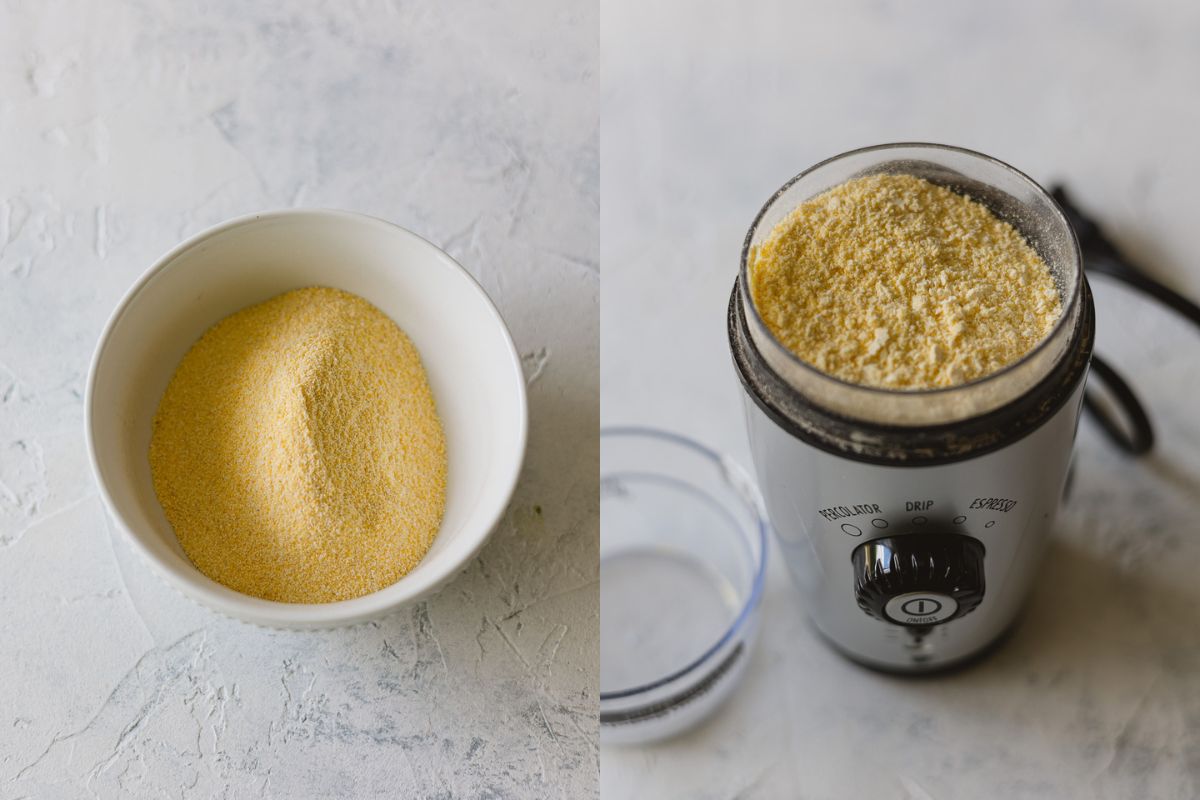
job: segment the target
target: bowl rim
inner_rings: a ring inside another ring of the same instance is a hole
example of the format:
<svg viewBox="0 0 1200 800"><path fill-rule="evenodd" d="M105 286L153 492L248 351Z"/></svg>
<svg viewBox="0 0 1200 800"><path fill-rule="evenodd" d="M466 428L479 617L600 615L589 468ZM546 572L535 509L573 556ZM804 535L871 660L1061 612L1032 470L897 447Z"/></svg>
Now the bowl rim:
<svg viewBox="0 0 1200 800"><path fill-rule="evenodd" d="M208 228L180 242L154 261L123 295L101 331L89 363L84 399L84 431L90 468L104 506L133 548L165 581L191 599L220 614L261 626L285 628L335 627L364 621L384 614L433 592L465 567L488 540L509 506L522 472L528 441L529 416L527 390L519 354L504 318L477 279L454 258L427 239L395 223L363 213L330 208L295 208L263 211L235 217ZM315 217L339 220L343 223L366 224L417 244L433 261L464 276L503 336L516 388L517 410L517 443L504 466L508 481L495 508L486 513L487 525L481 527L463 556L411 581L407 575L387 587L360 597L327 603L289 603L253 597L216 583L182 556L179 564L168 562L155 553L133 529L114 502L100 468L93 433L95 376L112 334L132 302L155 276L177 261L180 255L204 242L238 228L289 217Z"/></svg>

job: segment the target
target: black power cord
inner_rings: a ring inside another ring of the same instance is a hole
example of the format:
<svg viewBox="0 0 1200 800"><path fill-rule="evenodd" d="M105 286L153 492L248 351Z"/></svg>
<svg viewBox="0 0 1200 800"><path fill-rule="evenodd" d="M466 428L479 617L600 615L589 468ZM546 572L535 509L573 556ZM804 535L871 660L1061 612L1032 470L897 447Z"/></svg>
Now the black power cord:
<svg viewBox="0 0 1200 800"><path fill-rule="evenodd" d="M1127 426L1123 427L1096 399L1092 391L1086 391L1083 400L1084 409L1093 416L1107 436L1121 449L1133 455L1141 455L1147 453L1153 448L1155 435L1147 413L1127 382L1104 360L1093 353L1089 378L1098 378L1104 383L1107 390L1123 410L1126 416Z"/></svg>
<svg viewBox="0 0 1200 800"><path fill-rule="evenodd" d="M1077 233L1086 272L1104 275L1120 281L1173 309L1187 320L1200 327L1200 306L1153 279L1134 265L1103 232L1097 223L1082 212L1071 200L1063 186L1055 186L1051 193ZM1129 453L1139 455L1149 452L1154 444L1154 431L1144 407L1126 381L1100 357L1093 355L1091 375L1100 379L1124 413L1126 420L1123 426L1089 393L1085 394L1084 407L1097 421L1102 429L1117 446Z"/></svg>

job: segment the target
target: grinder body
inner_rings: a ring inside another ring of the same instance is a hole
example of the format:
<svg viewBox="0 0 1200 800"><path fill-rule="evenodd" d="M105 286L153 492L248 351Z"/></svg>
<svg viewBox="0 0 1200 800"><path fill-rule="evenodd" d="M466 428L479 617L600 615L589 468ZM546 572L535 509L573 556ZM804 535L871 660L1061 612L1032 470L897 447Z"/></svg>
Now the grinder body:
<svg viewBox="0 0 1200 800"><path fill-rule="evenodd" d="M924 671L948 666L979 653L1009 628L1028 594L1050 534L1068 471L1083 389L1082 381L1061 407L1033 432L992 452L936 466L898 466L869 463L819 448L787 432L748 394L745 399L747 429L761 492L784 559L820 632L845 655L871 666L900 671Z"/></svg>
<svg viewBox="0 0 1200 800"><path fill-rule="evenodd" d="M1094 338L1094 311L1074 231L1054 200L1028 176L993 158L960 148L926 143L897 143L854 150L819 163L784 184L764 205L747 234L727 316L731 355L745 393L745 414L756 471L767 514L814 623L832 644L859 662L895 671L928 671L958 663L982 651L1012 624L1028 592L1047 542L1067 478ZM786 349L768 329L751 298L750 264L773 229L802 202L857 176L899 172L919 177L971 198L1017 229L1044 260L1059 291L1062 311L1052 330L1027 355L995 372L959 386L906 391L852 384L827 375Z"/></svg>

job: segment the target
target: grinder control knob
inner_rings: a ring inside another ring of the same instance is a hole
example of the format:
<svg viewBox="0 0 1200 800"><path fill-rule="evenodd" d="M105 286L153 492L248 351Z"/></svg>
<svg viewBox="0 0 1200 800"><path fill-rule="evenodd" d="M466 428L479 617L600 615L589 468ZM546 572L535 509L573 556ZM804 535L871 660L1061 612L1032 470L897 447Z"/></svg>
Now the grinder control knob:
<svg viewBox="0 0 1200 800"><path fill-rule="evenodd" d="M984 596L984 545L974 538L959 534L926 534L922 533L880 538L866 542L856 548L852 556L857 604L869 615L894 624L925 627L945 622L964 615L977 608Z"/></svg>

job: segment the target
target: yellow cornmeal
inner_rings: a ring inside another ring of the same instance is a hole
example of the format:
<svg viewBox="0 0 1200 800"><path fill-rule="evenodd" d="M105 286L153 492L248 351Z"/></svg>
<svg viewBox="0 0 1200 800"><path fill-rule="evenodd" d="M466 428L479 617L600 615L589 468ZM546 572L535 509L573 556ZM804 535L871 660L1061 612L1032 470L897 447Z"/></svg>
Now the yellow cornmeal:
<svg viewBox="0 0 1200 800"><path fill-rule="evenodd" d="M394 322L361 297L330 288L306 288L286 293L232 315L211 328L186 354L171 380L156 414L149 455L156 494L187 556L208 577L242 593L272 600L302 603L329 602L357 597L388 586L410 571L427 552L439 528L445 501L446 459L444 435L418 351Z"/></svg>
<svg viewBox="0 0 1200 800"><path fill-rule="evenodd" d="M1061 314L1059 295L1049 268L1015 228L993 215L985 206L941 186L908 174L882 174L853 179L803 203L777 226L751 256L749 269L753 302L773 335L797 356L826 373L856 384L897 389L948 387L988 375L1019 359L1046 337Z"/></svg>

